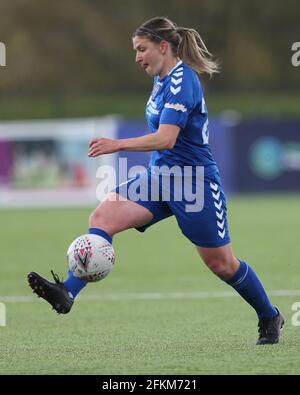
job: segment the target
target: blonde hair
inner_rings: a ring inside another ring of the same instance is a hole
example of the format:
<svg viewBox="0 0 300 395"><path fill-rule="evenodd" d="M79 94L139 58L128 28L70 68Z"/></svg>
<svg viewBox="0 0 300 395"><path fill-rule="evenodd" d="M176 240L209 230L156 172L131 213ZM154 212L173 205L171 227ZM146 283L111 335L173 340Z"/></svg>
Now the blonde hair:
<svg viewBox="0 0 300 395"><path fill-rule="evenodd" d="M160 41L164 40L169 42L174 56L178 57L187 65L200 74L208 73L211 77L215 73L219 72L219 63L215 60L213 60L213 55L209 52L200 35L195 29L189 28L179 27L169 19L165 17L155 17L143 23L133 34L133 36L145 36L151 41L159 43Z"/></svg>

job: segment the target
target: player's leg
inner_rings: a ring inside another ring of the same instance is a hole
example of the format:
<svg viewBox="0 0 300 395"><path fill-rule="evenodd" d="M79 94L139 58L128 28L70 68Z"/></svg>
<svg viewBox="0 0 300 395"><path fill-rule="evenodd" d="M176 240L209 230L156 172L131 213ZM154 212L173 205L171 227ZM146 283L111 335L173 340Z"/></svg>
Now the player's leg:
<svg viewBox="0 0 300 395"><path fill-rule="evenodd" d="M207 248L196 246L199 253L202 259L212 272L218 276L225 281L229 280L235 274L239 267L240 263L237 258L234 257L232 252L231 243L228 243L227 245L215 248Z"/></svg>
<svg viewBox="0 0 300 395"><path fill-rule="evenodd" d="M151 196L152 184L156 188L158 184L158 180L156 176L152 176L148 170L121 184L112 192L104 200L92 213L89 220L89 233L98 235L105 238L111 244L113 235L126 229L135 227L139 231L143 232L150 226L159 221L172 215L174 215L167 205L159 201L151 201ZM74 298L87 283L87 282L76 277L69 271L67 280L63 283L55 276L55 283L52 283L35 273L30 273L28 276L29 284L37 294L49 302L58 313L68 313L72 306ZM139 198L139 194L135 193L137 185L143 199Z"/></svg>
<svg viewBox="0 0 300 395"><path fill-rule="evenodd" d="M227 244L227 245L215 248L208 248L196 246L198 251L204 262L211 271L236 290L256 311L259 318L266 317L273 317L277 315L277 312L275 308L270 302L268 297L262 285L257 276L251 267L243 261L236 258L232 252L231 244Z"/></svg>
<svg viewBox="0 0 300 395"><path fill-rule="evenodd" d="M257 344L273 344L278 342L281 329L284 323L284 319L277 309L272 305L262 284L253 269L245 262L236 258L232 252L231 243L227 245L215 248L206 248L197 246L197 250L205 263L211 271L235 289L243 298L247 302L255 309L259 319L259 329L260 335Z"/></svg>
<svg viewBox="0 0 300 395"><path fill-rule="evenodd" d="M243 261L238 259L233 255L231 246L227 220L226 198L221 185L217 171L215 174L209 174L204 179L203 195L204 199L203 206L199 205L199 210L191 213L186 211L186 202L173 202L172 207L180 228L186 237L195 244L203 260L210 269L223 280L234 288L256 311L259 319L263 326L262 332L265 336L265 326L270 326L268 330L270 335L268 339L264 336L259 340L259 344L273 343L278 341L280 327L283 323L283 319L276 308L271 304L262 284L255 273L250 266Z"/></svg>
<svg viewBox="0 0 300 395"><path fill-rule="evenodd" d="M111 191L107 196L90 215L89 222L89 228L99 228L106 232L111 237L117 233L130 228L137 228L148 224L153 219L153 214L145 207L127 199L121 195Z"/></svg>
<svg viewBox="0 0 300 395"><path fill-rule="evenodd" d="M112 239L115 234L130 228L137 228L145 225L152 221L153 215L148 209L134 202L127 199L118 193L110 192L106 197L96 208L91 214L89 218L89 226L88 233L98 235L106 239L110 243L112 243ZM76 278L70 270L68 273L68 277L64 284L67 289L72 295L74 299L80 291L84 288L87 283L87 281Z"/></svg>
<svg viewBox="0 0 300 395"><path fill-rule="evenodd" d="M117 233L129 228L146 226L152 220L153 214L146 208L132 201L130 201L118 194L111 192L99 205L92 213L89 220L89 233L98 235L105 238L108 242L112 243L112 236ZM74 299L77 295L85 286L88 282L75 277L69 270L67 279L62 283L56 275L52 272L55 283L50 282L34 272L29 273L28 278L29 284L33 290L38 296L43 298L50 303L57 312L65 314L69 312L73 304Z"/></svg>

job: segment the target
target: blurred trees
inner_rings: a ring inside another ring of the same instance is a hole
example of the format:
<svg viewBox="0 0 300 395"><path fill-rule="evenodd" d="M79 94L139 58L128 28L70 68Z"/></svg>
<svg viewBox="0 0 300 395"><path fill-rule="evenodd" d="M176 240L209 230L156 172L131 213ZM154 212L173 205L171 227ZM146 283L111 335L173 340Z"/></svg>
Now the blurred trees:
<svg viewBox="0 0 300 395"><path fill-rule="evenodd" d="M300 86L300 69L291 66L291 47L293 42L300 41L300 0L286 0L282 2L278 0L233 0L123 0L52 0L0 0L0 41L5 43L7 51L7 66L0 69L0 95L19 95L46 94L69 95L137 93L150 88L151 82L135 64L131 40L132 33L143 21L157 15L168 16L182 26L197 28L211 52L221 59L222 73L210 82L210 89L216 91L251 91L298 90Z"/></svg>

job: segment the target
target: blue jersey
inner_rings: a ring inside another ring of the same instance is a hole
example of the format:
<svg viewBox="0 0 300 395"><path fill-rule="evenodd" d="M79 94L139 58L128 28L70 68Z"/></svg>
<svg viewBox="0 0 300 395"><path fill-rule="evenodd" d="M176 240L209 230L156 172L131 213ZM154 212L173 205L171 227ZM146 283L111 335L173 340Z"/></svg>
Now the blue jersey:
<svg viewBox="0 0 300 395"><path fill-rule="evenodd" d="M170 124L177 125L181 128L176 142L173 148L169 150L163 150L153 151L149 166L161 166L166 165L171 167L175 165L182 166L203 166L216 165L211 153L209 142L208 113L199 79L195 71L194 71L180 60L167 76L160 80L158 76L154 78L154 86L146 108L146 116L149 128L152 132L156 132L161 124Z"/></svg>
<svg viewBox="0 0 300 395"><path fill-rule="evenodd" d="M211 153L209 142L208 115L199 78L193 70L180 61L170 73L162 79L154 77L154 86L146 108L147 121L151 131L156 132L161 124L177 125L181 128L173 149L153 151L148 169L118 186L114 191L128 199L146 208L153 214L153 218L147 225L136 228L143 232L150 226L168 217L174 215L183 234L196 245L206 248L215 248L223 246L229 243L230 239L227 221L226 201L217 167ZM192 169L181 169L186 166Z"/></svg>
<svg viewBox="0 0 300 395"><path fill-rule="evenodd" d="M180 61L170 73L162 79L154 77L154 86L146 108L146 115L149 127L152 132L156 132L161 124L177 125L181 128L173 149L153 151L148 169L118 186L114 191L127 199L131 200L148 209L153 215L152 220L144 226L138 227L138 231L144 231L150 226L168 217L174 215L183 234L196 245L206 248L215 248L223 246L230 242L227 220L226 200L217 167L210 150L209 142L208 115L199 78L193 70ZM181 169L186 166L192 169Z"/></svg>

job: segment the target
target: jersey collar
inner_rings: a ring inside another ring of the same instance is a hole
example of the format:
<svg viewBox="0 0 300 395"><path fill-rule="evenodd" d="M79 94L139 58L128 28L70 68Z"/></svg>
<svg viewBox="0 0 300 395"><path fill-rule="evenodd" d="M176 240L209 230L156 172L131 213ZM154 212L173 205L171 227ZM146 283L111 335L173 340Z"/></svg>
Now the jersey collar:
<svg viewBox="0 0 300 395"><path fill-rule="evenodd" d="M181 59L170 71L167 75L168 77L171 73L172 75L172 73L178 66L182 64L182 63Z"/></svg>
<svg viewBox="0 0 300 395"><path fill-rule="evenodd" d="M168 74L161 79L160 80L158 76L158 82L163 82L167 77L171 75L176 68L183 63L182 60L179 60L177 64L170 70Z"/></svg>

